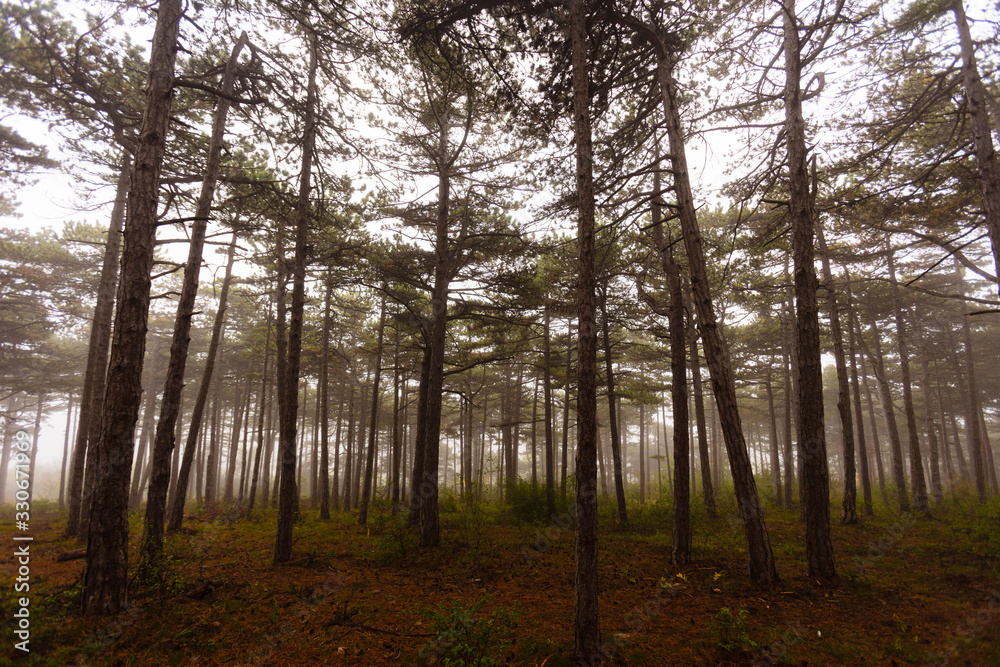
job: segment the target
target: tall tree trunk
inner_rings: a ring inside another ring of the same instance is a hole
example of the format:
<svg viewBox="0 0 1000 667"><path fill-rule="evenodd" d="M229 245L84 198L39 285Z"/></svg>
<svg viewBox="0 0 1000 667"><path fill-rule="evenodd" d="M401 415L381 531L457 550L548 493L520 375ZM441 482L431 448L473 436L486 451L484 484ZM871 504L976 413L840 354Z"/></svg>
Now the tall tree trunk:
<svg viewBox="0 0 1000 667"><path fill-rule="evenodd" d="M245 390L241 393L237 393L236 402L234 409L234 421L232 429L230 446L228 456L223 497L226 502L232 502L234 495L236 467L239 451L239 440L244 418L249 418L249 408L252 391L250 378L253 374L253 364L251 364L246 382Z"/></svg>
<svg viewBox="0 0 1000 667"><path fill-rule="evenodd" d="M597 376L595 272L595 219L589 83L588 78L588 50L586 5L583 0L568 0L568 29L571 52L574 134L576 158L576 186L578 213L578 340L577 395L576 520L574 622L574 657L579 663L590 664L602 659L598 601L598 567L596 448L597 414Z"/></svg>
<svg viewBox="0 0 1000 667"><path fill-rule="evenodd" d="M295 483L296 455L296 419L298 407L298 387L302 340L307 244L307 236L310 214L311 169L316 140L318 47L316 33L310 33L310 51L301 168L296 214L292 301L289 322L287 360L284 377L278 377L285 387L284 410L280 411L280 450L281 482L274 559L275 563L287 562L291 558L293 523L298 503L298 493Z"/></svg>
<svg viewBox="0 0 1000 667"><path fill-rule="evenodd" d="M856 335L856 320L850 286L851 282L850 275L845 272L846 294L846 307L848 311L848 352L850 359L851 386L853 394L853 405L857 428L858 458L860 465L860 472L864 507L863 511L866 516L874 515L868 452L864 428L860 389L858 377Z"/></svg>
<svg viewBox="0 0 1000 667"><path fill-rule="evenodd" d="M551 370L550 329L550 316L548 303L545 304L543 318L543 386L545 454L546 500L548 512L550 516L555 514L555 454L553 432L553 416Z"/></svg>
<svg viewBox="0 0 1000 667"><path fill-rule="evenodd" d="M173 490L167 528L172 531L179 530L182 524L188 484L202 422L221 342L226 311L228 307L228 295L232 277L232 270L235 262L236 236L234 232L229 246L226 271L220 295L219 305L215 318L204 370L192 414L177 483ZM154 535L155 525L147 525L143 541L144 547L143 556L148 559L148 564L152 567L157 565L162 551L162 522L158 534ZM147 521L157 520L157 516L151 516L147 508ZM210 490L214 493L214 487Z"/></svg>
<svg viewBox="0 0 1000 667"><path fill-rule="evenodd" d="M882 351L881 337L873 314L871 315L870 325L873 341L872 349L869 356L880 392L881 401L889 440L892 463L892 472L893 482L896 486L897 498L901 512L910 512L910 506L903 469L901 442L895 417L895 410L889 383L885 369Z"/></svg>
<svg viewBox="0 0 1000 667"><path fill-rule="evenodd" d="M858 520L856 505L857 490L854 433L854 427L851 409L849 379L848 375L836 288L834 287L828 252L822 228L818 226L816 235L823 268L823 278L826 288L838 383L838 393L837 406L842 429L844 468L844 488L841 523L846 524L855 524Z"/></svg>
<svg viewBox="0 0 1000 667"><path fill-rule="evenodd" d="M69 445L71 439L75 402L75 396L70 394L68 398L66 429L64 435L64 448L61 467L58 506L59 511L62 512L65 504L65 487L66 471L70 456Z"/></svg>
<svg viewBox="0 0 1000 667"><path fill-rule="evenodd" d="M380 317L377 338L375 363L369 429L369 437L364 476L364 487L361 495L358 524L364 526L367 522L368 508L372 492L374 459L377 435L377 419L379 410L380 384L384 334L386 314L386 297L383 291L380 309Z"/></svg>
<svg viewBox="0 0 1000 667"><path fill-rule="evenodd" d="M693 399L695 411L695 421L697 433L704 503L709 516L715 516L716 511L715 492L713 487L711 466L709 456L704 396L700 362L697 343L697 329L691 325L688 340L691 362ZM688 308L690 313L695 312L685 300L684 306Z"/></svg>
<svg viewBox="0 0 1000 667"><path fill-rule="evenodd" d="M962 57L962 77L966 100L966 108L972 130L987 229L991 240L996 274L1000 292L1000 164L993 141L992 127L987 105L987 94L978 69L974 44L965 12L963 0L953 0L952 9L959 34Z"/></svg>
<svg viewBox="0 0 1000 667"><path fill-rule="evenodd" d="M45 397L44 393L37 396L36 412L33 429L31 453L29 457L28 476L28 501L29 507L33 497L35 466L40 433L41 422L44 409Z"/></svg>
<svg viewBox="0 0 1000 667"><path fill-rule="evenodd" d="M142 432L139 443L139 449L134 466L132 485L129 504L131 510L141 504L143 484L146 478L143 472L146 453L154 434L155 425L156 387L159 381L154 372L160 345L160 338L155 338L150 355L151 362L148 382L144 390L146 394L143 410L143 419Z"/></svg>
<svg viewBox="0 0 1000 667"><path fill-rule="evenodd" d="M672 63L661 43L658 53L657 73L665 112L677 210L685 246L698 321L726 443L738 506L748 548L750 575L756 582L771 583L779 580L749 457L737 406L735 382L711 300L704 255L689 178L683 132L677 107L677 95Z"/></svg>
<svg viewBox="0 0 1000 667"><path fill-rule="evenodd" d="M83 493L85 477L85 467L91 442L96 447L100 435L106 377L118 278L119 260L122 242L122 226L125 219L126 202L129 192L132 163L129 153L123 150L114 204L112 209L88 346L88 353L77 423L77 430L73 454L69 484L69 511L66 535L86 539L86 533L80 534L81 522L89 518L89 514L84 516Z"/></svg>
<svg viewBox="0 0 1000 667"><path fill-rule="evenodd" d="M258 443L253 465L253 471L247 498L247 517L250 517L255 503L258 485L261 475L261 468L262 454L265 448L265 416L269 411L270 407L267 401L269 393L268 388L271 333L272 326L270 305L266 312L266 323L267 329L262 370L260 398L257 419L257 429Z"/></svg>
<svg viewBox="0 0 1000 667"><path fill-rule="evenodd" d="M329 366L331 315L331 303L333 287L331 270L327 270L325 281L324 311L321 350L319 385L320 417L320 437L321 447L319 481L321 499L320 508L320 520L330 520L329 448Z"/></svg>
<svg viewBox="0 0 1000 667"><path fill-rule="evenodd" d="M672 563L677 564L689 564L691 560L689 455L689 423L686 366L686 342L684 320L684 301L679 268L673 254L673 243L666 244L662 228L660 172L658 168L654 173L654 198L651 205L653 238L660 255L661 265L666 276L670 299L668 316L671 356L671 392L674 460L673 477Z"/></svg>
<svg viewBox="0 0 1000 667"><path fill-rule="evenodd" d="M782 354L783 385L782 390L784 407L783 412L783 456L784 472L783 507L788 508L793 507L792 494L792 488L794 484L793 464L794 456L793 421L794 389L792 361L792 346L791 324L788 318L782 317L782 328L783 339Z"/></svg>
<svg viewBox="0 0 1000 667"><path fill-rule="evenodd" d="M970 445L970 456L977 495L979 503L985 503L987 498L985 464L986 459L982 434L979 424L981 407L976 377L975 361L972 347L971 328L967 308L964 299L959 303L964 349L966 408L965 419ZM963 297L966 290L962 267L956 259L954 264L957 281Z"/></svg>
<svg viewBox="0 0 1000 667"><path fill-rule="evenodd" d="M624 527L628 523L624 486L621 444L618 416L616 410L617 397L615 391L612 351L609 331L610 327L606 304L606 292L604 292L602 302L602 332L607 382L607 396L608 400L609 428L611 435L614 480L619 520Z"/></svg>
<svg viewBox="0 0 1000 667"><path fill-rule="evenodd" d="M429 488L425 487L424 472L424 465L427 433L426 426L428 391L431 358L429 345L425 345L422 357L420 378L418 384L417 410L413 454L413 464L411 480L411 492L408 525L412 527L419 524L421 508L429 492Z"/></svg>
<svg viewBox="0 0 1000 667"><path fill-rule="evenodd" d="M133 450L133 433L141 401L141 385L156 231L160 173L168 130L180 20L183 13L181 0L160 0L152 44L144 114L137 142L124 231L124 247L99 440L95 443L99 454L99 468L90 515L83 600L83 611L90 615L116 615L125 607L127 596L128 496Z"/></svg>
<svg viewBox="0 0 1000 667"><path fill-rule="evenodd" d="M567 496L568 454L568 438L570 423L569 417L570 409L570 387L572 380L572 320L569 320L567 330L566 378L564 388L563 422L562 433L562 457L560 478L562 503L566 504Z"/></svg>
<svg viewBox="0 0 1000 667"><path fill-rule="evenodd" d="M180 411L180 402L190 339L190 332L202 261L205 238L220 167L227 117L231 103L229 99L235 87L236 73L239 55L249 41L244 31L233 47L225 69L221 86L222 94L217 101L205 170L191 231L191 237L171 343L168 365L151 461L150 487L148 492L142 543L140 547L140 577L147 580L152 570L158 571L163 547L163 528L169 482L169 461L175 445L174 439L175 427ZM174 486L174 498L178 497Z"/></svg>
<svg viewBox="0 0 1000 667"><path fill-rule="evenodd" d="M796 304L799 371L799 454L803 472L801 483L806 530L806 551L810 578L832 578L836 575L830 531L829 506L829 475L825 437L821 355L818 318L817 287L814 260L814 226L813 195L810 190L801 89L801 49L798 20L794 0L784 0L784 47L786 79L784 93L785 117L785 133L789 174L789 207L791 220Z"/></svg>
<svg viewBox="0 0 1000 667"><path fill-rule="evenodd" d="M449 155L449 133L451 120L449 116L447 100L443 100L442 108L435 111L439 128L437 164L438 174L438 196L435 235L435 255L434 284L432 294L432 319L429 340L430 357L426 406L424 458L422 487L427 491L420 510L421 546L437 546L440 541L440 529L438 511L438 471L439 465L444 353L446 337L449 284L452 270L449 254L449 226L452 166L457 155Z"/></svg>
<svg viewBox="0 0 1000 667"><path fill-rule="evenodd" d="M398 514L401 497L400 481L402 453L402 432L401 425L402 417L400 405L401 378L402 368L400 364L400 330L397 324L395 331L393 390L393 412L391 466L390 499L393 509L393 515ZM404 394L403 399L405 405L406 399Z"/></svg>
<svg viewBox="0 0 1000 667"><path fill-rule="evenodd" d="M872 438L873 452L873 457L876 464L881 499L884 505L888 506L889 502L885 479L885 475L877 423L870 387L868 381L867 373L862 361L862 375L861 382L864 387L866 402L869 414ZM858 332L860 336L860 322L858 325Z"/></svg>
<svg viewBox="0 0 1000 667"><path fill-rule="evenodd" d="M936 502L941 502L943 498L943 491L941 477L939 444L934 420L935 408L931 388L927 346L929 342L925 340L920 349L921 373L921 389L924 399L925 425L930 456L931 492ZM916 320L919 321L919 314Z"/></svg>
<svg viewBox="0 0 1000 667"><path fill-rule="evenodd" d="M765 384L770 422L770 467L777 506L781 507L783 503L780 463L780 449L774 400L771 364L768 368Z"/></svg>
<svg viewBox="0 0 1000 667"><path fill-rule="evenodd" d="M901 374L905 415L907 423L912 494L912 502L915 510L922 515L929 515L929 507L926 484L919 442L919 438L912 393L912 387L909 360L910 355L908 335L895 272L894 252L887 234L885 242L889 275L890 290L895 318L897 337L897 345Z"/></svg>

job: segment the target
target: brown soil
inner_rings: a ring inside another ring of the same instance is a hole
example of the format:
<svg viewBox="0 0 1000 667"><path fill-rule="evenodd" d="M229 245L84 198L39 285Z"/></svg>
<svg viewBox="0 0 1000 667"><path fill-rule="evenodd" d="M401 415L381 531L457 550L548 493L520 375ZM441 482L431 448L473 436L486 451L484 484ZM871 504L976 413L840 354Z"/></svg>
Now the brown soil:
<svg viewBox="0 0 1000 667"><path fill-rule="evenodd" d="M503 608L518 614L502 664L553 666L571 664L573 608L573 533L569 527L478 524L467 515L443 514L445 529L440 549L420 550L378 510L369 531L353 524L353 514L324 523L310 517L296 526L293 562L273 566L274 516L228 526L222 514L188 519L184 531L169 536L163 586L134 593L131 609L116 618L85 618L78 613L82 559L56 563L56 557L81 546L60 536L66 522L58 516L32 517L30 657L14 650L12 630L4 627L0 663L67 665L395 665L416 663L419 649L434 642L427 608L455 601L470 604L485 598L479 618ZM809 581L804 570L803 529L795 513L769 509L767 521L783 584L759 588L747 578L738 525L730 519L695 517L694 564L678 568L670 564L669 524L663 508L634 509L633 528L625 532L607 524L600 541L601 623L612 664L656 665L778 664L805 665L1000 664L999 521L987 512L969 520L966 506L919 521L893 516L833 528L839 579L831 584ZM13 548L5 548L1 560L5 627L15 606ZM729 651L718 627L725 616L724 607L746 622L733 628ZM131 562L140 532L139 517L133 517ZM1 526L9 546L14 526L8 521Z"/></svg>

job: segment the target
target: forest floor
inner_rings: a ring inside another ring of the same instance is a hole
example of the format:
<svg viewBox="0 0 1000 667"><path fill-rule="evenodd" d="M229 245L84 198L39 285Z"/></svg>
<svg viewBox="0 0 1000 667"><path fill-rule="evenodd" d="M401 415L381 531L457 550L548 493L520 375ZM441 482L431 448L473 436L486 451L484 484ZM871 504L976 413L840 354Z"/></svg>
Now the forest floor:
<svg viewBox="0 0 1000 667"><path fill-rule="evenodd" d="M545 523L519 523L510 511L491 505L463 506L447 495L442 504L442 546L421 550L382 503L375 504L368 529L356 526L356 513L333 512L333 521L321 522L304 499L291 563L272 565L275 517L271 510L251 521L234 521L234 510L201 511L188 519L182 531L168 535L162 585L133 593L129 610L112 619L79 616L82 559L56 563L56 557L82 546L62 536L66 519L55 513L31 517L30 655L16 651L11 618L16 605L13 512L3 512L0 527L6 546L0 556L0 602L4 616L0 664L65 665L393 665L426 664L569 665L572 652L574 536L568 513ZM853 526L832 526L839 580L823 585L806 577L804 530L796 512L766 507L767 524L782 584L758 587L748 577L741 530L731 498L711 520L700 505L693 508L693 563L672 567L669 503L630 504L630 528L618 528L603 501L599 560L601 624L610 664L637 665L878 665L931 664L1000 665L1000 502L983 507L950 498L934 508L931 520L881 509ZM135 563L142 514L132 516L130 565Z"/></svg>

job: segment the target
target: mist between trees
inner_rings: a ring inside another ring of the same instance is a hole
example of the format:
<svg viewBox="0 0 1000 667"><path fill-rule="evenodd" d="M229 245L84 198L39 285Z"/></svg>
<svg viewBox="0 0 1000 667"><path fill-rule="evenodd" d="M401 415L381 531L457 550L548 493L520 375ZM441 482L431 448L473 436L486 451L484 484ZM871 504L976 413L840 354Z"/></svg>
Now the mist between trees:
<svg viewBox="0 0 1000 667"><path fill-rule="evenodd" d="M693 535L714 520L741 535L743 575L762 590L788 583L764 510L800 520L807 580L833 586L852 569L864 575L914 527L964 498L980 513L996 505L1000 380L994 354L1000 331L1000 167L997 162L998 24L990 12L958 2L864 3L458 2L227 2L75 5L33 1L1 4L6 26L0 34L0 211L29 224L0 230L0 407L3 419L0 502L13 501L12 439L17 430L48 434L30 469L34 508L58 509L62 532L86 545L80 609L87 615L117 614L163 581L168 538L201 512L238 522L274 519L273 563L294 561L297 526L309 515L346 514L363 527L389 508L401 543L426 551L446 549L441 520L459 503L466 528L481 536L500 513L541 527L523 559L531 566L562 538L574 535L573 659L582 664L620 659L601 634L598 534L641 530L655 508L668 507L669 563L682 568L705 556ZM43 229L17 191L54 164L45 147L58 151L85 212L59 230ZM833 531L875 521L875 510L899 529L864 555L840 556ZM693 180L687 155L704 144L728 147L712 160L719 173ZM50 123L50 136L31 136L38 122Z"/></svg>

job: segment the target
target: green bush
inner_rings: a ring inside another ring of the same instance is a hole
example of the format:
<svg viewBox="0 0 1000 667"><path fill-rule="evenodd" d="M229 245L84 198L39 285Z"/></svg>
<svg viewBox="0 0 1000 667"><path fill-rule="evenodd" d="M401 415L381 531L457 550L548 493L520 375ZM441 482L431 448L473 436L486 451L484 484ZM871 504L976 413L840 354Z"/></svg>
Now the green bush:
<svg viewBox="0 0 1000 667"><path fill-rule="evenodd" d="M726 607L722 607L719 611L713 621L713 628L716 634L719 647L726 651L743 650L748 650L756 648L758 644L750 639L746 610L742 609L735 615Z"/></svg>
<svg viewBox="0 0 1000 667"><path fill-rule="evenodd" d="M419 665L441 664L450 667L490 667L503 664L504 657L511 645L511 635L519 615L517 609L496 608L487 616L479 613L489 597L485 596L478 601L467 605L455 602L424 611L431 622L431 628L436 637L419 649Z"/></svg>

